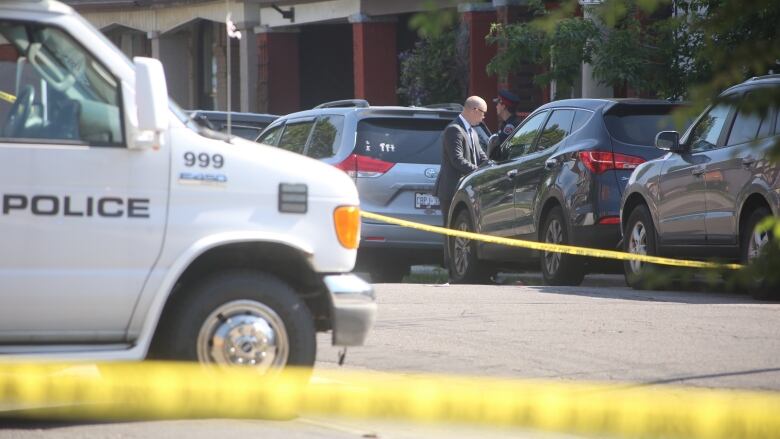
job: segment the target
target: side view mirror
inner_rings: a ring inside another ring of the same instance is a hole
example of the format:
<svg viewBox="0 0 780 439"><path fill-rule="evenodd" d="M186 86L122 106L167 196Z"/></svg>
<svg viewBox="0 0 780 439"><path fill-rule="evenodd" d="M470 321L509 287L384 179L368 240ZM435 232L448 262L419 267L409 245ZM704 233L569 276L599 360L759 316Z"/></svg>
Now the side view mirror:
<svg viewBox="0 0 780 439"><path fill-rule="evenodd" d="M152 145L159 145L160 136L168 127L169 112L167 87L163 67L159 60L151 58L135 57L134 61L136 77L135 86L136 107L139 132L147 136L150 131L155 136ZM140 146L149 142L138 142Z"/></svg>
<svg viewBox="0 0 780 439"><path fill-rule="evenodd" d="M489 137L486 154L489 158L490 157L496 149L500 147L500 142L498 134L493 134Z"/></svg>
<svg viewBox="0 0 780 439"><path fill-rule="evenodd" d="M657 134L655 138L655 146L660 149L666 150L677 153L681 151L681 147L679 141L679 133L675 131L662 131Z"/></svg>

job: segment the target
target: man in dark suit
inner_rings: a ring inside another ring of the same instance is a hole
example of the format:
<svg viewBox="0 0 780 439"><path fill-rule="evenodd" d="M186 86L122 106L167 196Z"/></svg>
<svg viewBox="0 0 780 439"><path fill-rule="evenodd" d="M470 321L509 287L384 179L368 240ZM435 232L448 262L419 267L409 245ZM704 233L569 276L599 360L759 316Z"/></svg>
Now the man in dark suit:
<svg viewBox="0 0 780 439"><path fill-rule="evenodd" d="M483 121L487 108L486 102L478 96L471 96L465 101L462 113L445 128L443 138L441 167L435 183L434 194L439 198L443 220L443 225L447 227L450 206L457 184L461 177L477 169L481 162L488 160L480 145L477 133L474 128ZM444 253L445 268L447 266L448 252L445 244Z"/></svg>

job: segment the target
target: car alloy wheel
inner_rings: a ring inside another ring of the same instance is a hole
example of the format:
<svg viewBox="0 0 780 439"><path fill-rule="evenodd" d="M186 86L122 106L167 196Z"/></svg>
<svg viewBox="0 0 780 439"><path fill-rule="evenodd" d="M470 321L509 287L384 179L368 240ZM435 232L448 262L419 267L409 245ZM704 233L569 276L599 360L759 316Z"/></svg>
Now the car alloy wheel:
<svg viewBox="0 0 780 439"><path fill-rule="evenodd" d="M453 253L452 257L454 262L453 267L455 270L455 274L459 277L465 276L469 268L469 263L471 256L471 240L460 237L455 237L453 243ZM468 232L469 231L468 224L461 222L456 226L457 230Z"/></svg>
<svg viewBox="0 0 780 439"><path fill-rule="evenodd" d="M628 239L628 252L634 254L647 255L647 231L642 221L637 221L632 229ZM631 271L635 274L640 273L642 266L642 261L632 260L629 263Z"/></svg>
<svg viewBox="0 0 780 439"><path fill-rule="evenodd" d="M751 262L755 258L759 256L764 246L768 243L770 239L770 235L768 231L764 230L760 230L755 226L749 239L747 250L747 262Z"/></svg>
<svg viewBox="0 0 780 439"><path fill-rule="evenodd" d="M563 235L562 226L557 218L553 218L548 224L547 230L545 234L545 243L560 244L563 242ZM554 252L545 252L544 255L546 267L548 273L557 273L560 267L562 254Z"/></svg>

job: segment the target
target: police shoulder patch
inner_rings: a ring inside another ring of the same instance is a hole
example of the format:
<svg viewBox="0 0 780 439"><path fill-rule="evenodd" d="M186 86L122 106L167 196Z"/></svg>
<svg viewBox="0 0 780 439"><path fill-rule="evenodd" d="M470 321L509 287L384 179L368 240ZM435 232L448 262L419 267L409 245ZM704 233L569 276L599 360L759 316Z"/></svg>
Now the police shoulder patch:
<svg viewBox="0 0 780 439"><path fill-rule="evenodd" d="M511 133L514 129L514 125L512 124L507 124L503 129L504 134L511 134Z"/></svg>

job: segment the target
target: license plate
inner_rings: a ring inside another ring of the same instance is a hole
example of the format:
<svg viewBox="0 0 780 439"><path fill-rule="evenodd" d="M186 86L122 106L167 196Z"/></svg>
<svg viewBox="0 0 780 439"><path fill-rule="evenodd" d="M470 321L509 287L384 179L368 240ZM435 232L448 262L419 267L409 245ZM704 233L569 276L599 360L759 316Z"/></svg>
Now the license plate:
<svg viewBox="0 0 780 439"><path fill-rule="evenodd" d="M431 194L427 193L415 192L415 208L422 209L436 209L440 208L440 203L439 199L435 196Z"/></svg>

